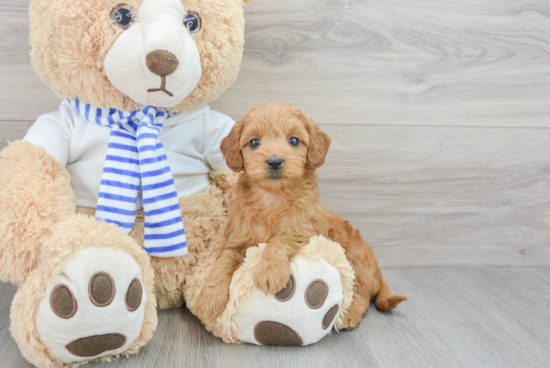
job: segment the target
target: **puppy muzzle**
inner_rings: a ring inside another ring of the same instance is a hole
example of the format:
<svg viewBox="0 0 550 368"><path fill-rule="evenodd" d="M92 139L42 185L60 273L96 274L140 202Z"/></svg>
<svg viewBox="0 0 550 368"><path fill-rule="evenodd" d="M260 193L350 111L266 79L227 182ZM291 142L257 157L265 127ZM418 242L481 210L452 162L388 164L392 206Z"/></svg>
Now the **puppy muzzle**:
<svg viewBox="0 0 550 368"><path fill-rule="evenodd" d="M266 162L270 170L274 171L278 171L279 170L283 167L284 161L280 156L270 156L267 160Z"/></svg>
<svg viewBox="0 0 550 368"><path fill-rule="evenodd" d="M281 179L282 177L282 169L284 165L284 161L282 157L275 155L271 155L266 161L267 166L269 171L269 178L272 179Z"/></svg>

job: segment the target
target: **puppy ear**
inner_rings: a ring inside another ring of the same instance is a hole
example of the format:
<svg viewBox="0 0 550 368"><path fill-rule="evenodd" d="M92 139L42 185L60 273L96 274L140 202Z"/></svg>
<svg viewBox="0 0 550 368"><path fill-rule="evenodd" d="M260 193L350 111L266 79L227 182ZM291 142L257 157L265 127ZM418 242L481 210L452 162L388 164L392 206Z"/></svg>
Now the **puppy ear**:
<svg viewBox="0 0 550 368"><path fill-rule="evenodd" d="M242 131L243 125L242 120L237 123L234 126L227 137L222 140L220 148L225 160L227 164L230 169L236 172L241 172L244 168L244 161L240 147L240 139Z"/></svg>
<svg viewBox="0 0 550 368"><path fill-rule="evenodd" d="M320 167L324 164L326 155L327 155L331 142L330 137L323 131L322 131L312 119L307 119L307 129L309 133L310 139L307 155L307 161L306 165L315 169Z"/></svg>

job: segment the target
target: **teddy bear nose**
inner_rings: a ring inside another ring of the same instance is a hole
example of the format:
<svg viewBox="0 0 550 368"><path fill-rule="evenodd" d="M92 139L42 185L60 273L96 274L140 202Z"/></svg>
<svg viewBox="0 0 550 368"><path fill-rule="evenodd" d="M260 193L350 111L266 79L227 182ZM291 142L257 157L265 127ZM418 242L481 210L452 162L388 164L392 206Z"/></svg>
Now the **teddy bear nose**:
<svg viewBox="0 0 550 368"><path fill-rule="evenodd" d="M177 69L179 62L176 56L170 52L163 50L156 50L149 53L146 57L146 64L149 70L155 74L162 76L167 76L173 74Z"/></svg>

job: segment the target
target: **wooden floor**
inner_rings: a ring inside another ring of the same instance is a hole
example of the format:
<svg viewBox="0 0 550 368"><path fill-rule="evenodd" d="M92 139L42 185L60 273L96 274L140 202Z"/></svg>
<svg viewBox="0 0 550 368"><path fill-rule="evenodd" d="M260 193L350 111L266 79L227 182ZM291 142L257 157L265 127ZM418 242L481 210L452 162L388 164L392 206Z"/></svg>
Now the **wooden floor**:
<svg viewBox="0 0 550 368"><path fill-rule="evenodd" d="M287 102L297 105L331 135L333 143L325 165L319 170L322 199L326 206L343 214L371 242L393 290L413 298L388 316L372 309L356 331L332 334L314 346L303 348L278 348L226 345L213 337L185 309L160 312L160 326L151 342L136 356L108 365L114 367L546 367L550 365L550 64L550 0L255 0L246 10L247 23L245 53L238 81L210 106L238 120L253 106L269 102ZM27 0L0 0L0 149L22 136L40 114L56 110L60 101L33 73L29 61ZM9 333L9 307L16 287L0 283L0 367L28 367Z"/></svg>
<svg viewBox="0 0 550 368"><path fill-rule="evenodd" d="M159 312L159 327L153 338L137 355L117 360L115 364L90 364L86 367L118 367L139 368L164 367L223 368L232 367L247 368L344 367L349 368L372 367L446 367L522 367L547 367L550 360L550 314L548 310L550 299L550 267L531 268L492 268L392 269L384 270L384 275L396 292L412 298L392 312L385 314L372 307L356 330L333 333L314 345L306 347L261 347L250 345L227 345L204 330L197 319L184 308ZM9 304L17 288L8 284L0 284L0 367L31 367L22 357L9 333Z"/></svg>

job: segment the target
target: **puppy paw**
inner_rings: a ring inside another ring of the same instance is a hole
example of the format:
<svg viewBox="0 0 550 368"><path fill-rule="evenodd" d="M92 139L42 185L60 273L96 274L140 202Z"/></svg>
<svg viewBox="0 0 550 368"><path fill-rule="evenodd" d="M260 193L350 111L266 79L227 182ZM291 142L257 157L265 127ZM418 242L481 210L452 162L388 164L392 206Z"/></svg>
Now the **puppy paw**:
<svg viewBox="0 0 550 368"><path fill-rule="evenodd" d="M195 313L203 323L217 316L223 312L229 300L229 288L224 284L210 284L206 283L203 287L195 306Z"/></svg>
<svg viewBox="0 0 550 368"><path fill-rule="evenodd" d="M263 292L267 295L274 295L285 287L289 281L290 275L290 263L261 260L255 267L253 280L254 286Z"/></svg>
<svg viewBox="0 0 550 368"><path fill-rule="evenodd" d="M47 347L49 354L64 363L73 363L105 356L119 354L127 350L140 334L143 322L147 297L142 281L142 270L136 261L128 254L120 249L98 248L86 248L69 260L66 265L47 287L46 297L40 301L36 318L36 328L43 344Z"/></svg>

